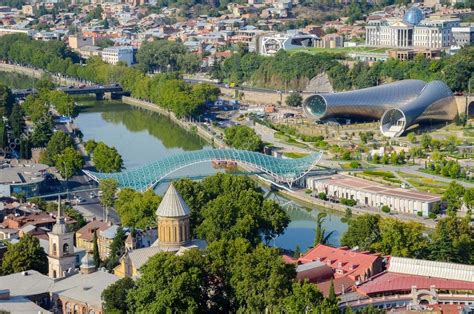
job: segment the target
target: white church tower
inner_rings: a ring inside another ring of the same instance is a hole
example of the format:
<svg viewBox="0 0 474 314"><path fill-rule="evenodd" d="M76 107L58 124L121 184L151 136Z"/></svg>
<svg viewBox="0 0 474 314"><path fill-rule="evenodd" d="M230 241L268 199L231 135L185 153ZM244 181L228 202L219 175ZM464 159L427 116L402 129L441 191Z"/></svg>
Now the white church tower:
<svg viewBox="0 0 474 314"><path fill-rule="evenodd" d="M49 277L54 278L62 278L67 276L68 271L71 271L75 269L75 261L76 257L74 253L74 232L68 232L61 206L59 198L58 207L58 212L55 225L53 226L52 231L48 233L49 239L49 250L48 254L49 272Z"/></svg>

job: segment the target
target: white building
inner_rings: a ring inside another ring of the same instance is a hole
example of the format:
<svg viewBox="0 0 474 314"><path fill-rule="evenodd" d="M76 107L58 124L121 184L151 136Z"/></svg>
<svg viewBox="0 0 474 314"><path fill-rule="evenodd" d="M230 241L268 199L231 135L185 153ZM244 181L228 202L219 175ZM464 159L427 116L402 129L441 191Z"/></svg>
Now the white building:
<svg viewBox="0 0 474 314"><path fill-rule="evenodd" d="M453 37L453 43L454 45L462 47L462 46L474 44L474 26L466 26L462 27L453 27L452 31Z"/></svg>
<svg viewBox="0 0 474 314"><path fill-rule="evenodd" d="M103 61L114 65L118 63L119 62L123 62L127 64L129 66L134 63L133 62L133 47L129 46L116 46L118 47L113 47L105 48L102 52L101 56Z"/></svg>
<svg viewBox="0 0 474 314"><path fill-rule="evenodd" d="M260 36L259 35L257 45L259 53L263 55L272 55L279 51L280 49L289 50L298 48L315 47L317 42L320 39L315 35L310 34L294 33L269 33Z"/></svg>
<svg viewBox="0 0 474 314"><path fill-rule="evenodd" d="M421 212L424 217L428 216L430 210L434 204L440 202L440 196L433 194L421 192L383 185L378 183L363 179L344 175L338 175L330 177L309 177L307 180L307 187L312 190L318 193L325 193L328 198L337 199L351 199L356 200L358 205L363 205L375 208L380 208L385 205L389 206L392 211L414 214Z"/></svg>
<svg viewBox="0 0 474 314"><path fill-rule="evenodd" d="M408 10L403 19L387 19L370 21L366 27L366 46L374 46L398 48L427 48L432 49L449 47L453 41L452 34L452 28L460 25L460 19L449 19L443 20L425 19L423 12L418 7L414 6Z"/></svg>

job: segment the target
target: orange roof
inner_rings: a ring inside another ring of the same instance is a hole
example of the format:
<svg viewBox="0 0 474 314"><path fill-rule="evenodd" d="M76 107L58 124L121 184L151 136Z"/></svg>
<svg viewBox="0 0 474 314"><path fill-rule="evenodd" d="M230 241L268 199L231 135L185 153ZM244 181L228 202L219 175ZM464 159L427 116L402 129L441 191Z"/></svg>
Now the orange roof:
<svg viewBox="0 0 474 314"><path fill-rule="evenodd" d="M370 270L380 256L377 254L372 254L365 252L359 252L353 251L346 247L335 248L320 244L310 250L297 260L302 263L304 263L315 261L320 261L325 263L336 271L334 275L336 279L344 276L348 276L354 280L356 280L358 276L364 276L369 268Z"/></svg>
<svg viewBox="0 0 474 314"><path fill-rule="evenodd" d="M107 229L111 227L110 226L109 224L100 220L92 220L87 224L77 231L76 234L82 239L86 241L92 241L94 233L97 229L97 236L99 235L99 231L102 231Z"/></svg>

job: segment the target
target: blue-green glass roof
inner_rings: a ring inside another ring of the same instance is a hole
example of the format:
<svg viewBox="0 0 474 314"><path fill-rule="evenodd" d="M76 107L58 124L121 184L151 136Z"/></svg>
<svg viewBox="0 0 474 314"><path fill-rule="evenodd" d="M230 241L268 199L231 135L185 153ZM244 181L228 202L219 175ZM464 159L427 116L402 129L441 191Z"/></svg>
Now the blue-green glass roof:
<svg viewBox="0 0 474 314"><path fill-rule="evenodd" d="M288 159L278 158L260 153L242 150L228 149L209 149L182 153L172 156L163 158L146 165L136 168L115 173L101 173L84 170L84 173L96 181L106 178L113 178L118 182L119 188L131 188L139 191L143 191L152 188L162 180L171 174L181 169L194 164L216 160L234 161L240 163L248 165L269 175L277 182L291 184L303 176L314 167L321 157L321 153L314 153L302 158L292 159Z"/></svg>

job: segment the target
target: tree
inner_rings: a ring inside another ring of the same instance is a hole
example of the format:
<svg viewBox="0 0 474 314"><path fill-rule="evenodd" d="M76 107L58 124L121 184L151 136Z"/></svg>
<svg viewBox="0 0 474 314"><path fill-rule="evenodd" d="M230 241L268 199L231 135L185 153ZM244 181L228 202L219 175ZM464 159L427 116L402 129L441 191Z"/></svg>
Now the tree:
<svg viewBox="0 0 474 314"><path fill-rule="evenodd" d="M0 85L0 118L3 116L8 116L14 103L14 98L9 87L5 85L1 84Z"/></svg>
<svg viewBox="0 0 474 314"><path fill-rule="evenodd" d="M122 227L120 225L117 229L116 234L110 246L110 255L106 264L107 268L111 273L115 267L119 264L119 260L120 256L124 253L125 245L125 233Z"/></svg>
<svg viewBox="0 0 474 314"><path fill-rule="evenodd" d="M374 243L373 247L376 251L386 255L391 255L403 257L420 258L425 255L429 243L428 238L424 236L424 232L423 225L414 221L405 222L392 218L385 218L379 221L380 235L380 242Z"/></svg>
<svg viewBox="0 0 474 314"><path fill-rule="evenodd" d="M3 258L1 270L1 274L4 275L30 270L35 270L41 273L46 274L48 271L48 263L46 254L40 244L38 239L28 234L22 236L17 244L13 244L7 243L7 250L4 255Z"/></svg>
<svg viewBox="0 0 474 314"><path fill-rule="evenodd" d="M161 201L161 197L155 194L153 190L148 190L142 193L126 188L119 191L117 197L115 204L115 209L117 212L123 225L126 226L141 229L156 226L156 219L155 212Z"/></svg>
<svg viewBox="0 0 474 314"><path fill-rule="evenodd" d="M226 144L238 149L253 151L260 151L263 146L260 136L256 134L256 132L251 128L247 126L243 125L233 126L228 128L224 130Z"/></svg>
<svg viewBox="0 0 474 314"><path fill-rule="evenodd" d="M105 210L105 219L107 222L108 218L108 209L109 207L113 207L115 202L115 197L117 190L118 184L116 180L112 178L108 178L106 179L101 179L99 183L99 191L101 192L100 201Z"/></svg>
<svg viewBox="0 0 474 314"><path fill-rule="evenodd" d="M42 118L37 120L34 124L33 132L32 137L32 142L35 147L42 147L47 144L49 140L53 136L54 122L51 116L45 114Z"/></svg>
<svg viewBox="0 0 474 314"><path fill-rule="evenodd" d="M347 231L343 235L341 239L341 245L347 246L352 248L357 247L363 251L373 251L373 246L376 242L380 240L380 233L379 224L381 217L378 215L363 214L365 215L357 216L356 218L349 221L349 227Z"/></svg>
<svg viewBox="0 0 474 314"><path fill-rule="evenodd" d="M431 236L432 240L430 244L429 251L430 251L429 258L438 261L459 263L466 264L472 264L474 261L474 229L470 226L471 218L470 212L464 218L460 218L453 215L449 215L445 218L439 220L436 226L435 230Z"/></svg>
<svg viewBox="0 0 474 314"><path fill-rule="evenodd" d="M425 149L427 149L431 147L431 145L432 139L430 135L426 133L424 133L421 138L420 142L422 147Z"/></svg>
<svg viewBox="0 0 474 314"><path fill-rule="evenodd" d="M328 301L334 304L337 304L338 302L338 300L335 291L334 283L332 279L331 279L330 283L330 287L328 297Z"/></svg>
<svg viewBox="0 0 474 314"><path fill-rule="evenodd" d="M315 237L314 246L318 245L319 244L326 244L334 232L335 231L332 231L327 234L326 235L326 230L323 226L324 222L325 222L325 218L328 214L324 212L319 212L317 216L316 223L316 233Z"/></svg>
<svg viewBox="0 0 474 314"><path fill-rule="evenodd" d="M123 161L121 156L114 147L111 148L102 142L98 142L93 151L92 161L93 161L95 166L98 171L107 173L116 172L120 171L123 165Z"/></svg>
<svg viewBox="0 0 474 314"><path fill-rule="evenodd" d="M451 182L448 187L443 194L442 199L447 204L447 208L448 212L455 212L461 208L463 202L463 198L465 193L465 188L460 184L455 181L451 181Z"/></svg>
<svg viewBox="0 0 474 314"><path fill-rule="evenodd" d="M60 173L63 178L67 180L77 173L81 170L84 164L84 160L81 154L71 147L66 147L61 154L56 156L55 165L56 168Z"/></svg>
<svg viewBox="0 0 474 314"><path fill-rule="evenodd" d="M78 230L87 224L87 222L82 214L78 211L77 212L74 208L67 206L69 207L65 207L64 211L67 216L75 220L77 222L73 225L69 224L68 226L71 231L76 231Z"/></svg>
<svg viewBox="0 0 474 314"><path fill-rule="evenodd" d="M206 308L206 301L208 298L207 288L209 279L207 274L205 258L198 249L191 249L178 256L173 253L160 253L153 256L148 261L140 270L141 276L136 282L136 288L127 296L130 312L135 313L164 313L169 311L174 312L196 312L201 311Z"/></svg>
<svg viewBox="0 0 474 314"><path fill-rule="evenodd" d="M253 250L236 258L231 265L232 275L230 279L230 283L235 291L236 302L240 310L263 312L267 309L271 312L273 308L277 308L281 299L290 293L292 286L292 280L295 276L295 270L294 265L284 263L280 256L278 249L265 246L260 244Z"/></svg>
<svg viewBox="0 0 474 314"><path fill-rule="evenodd" d="M11 129L12 127L13 135L17 140L22 135L25 124L24 117L24 113L22 109L19 105L15 105L12 109L9 119L9 122Z"/></svg>
<svg viewBox="0 0 474 314"><path fill-rule="evenodd" d="M58 131L53 134L48 142L46 149L43 152L41 156L41 162L51 166L55 164L57 157L64 152L66 148L73 148L74 144L70 136L62 131Z"/></svg>
<svg viewBox="0 0 474 314"><path fill-rule="evenodd" d="M321 292L317 288L314 284L304 281L306 282L293 282L292 287L292 293L283 299L283 308L285 313L311 313L322 302L324 298Z"/></svg>
<svg viewBox="0 0 474 314"><path fill-rule="evenodd" d="M91 155L94 151L97 145L97 141L96 143L95 141L91 139L85 142L84 147L85 149L87 154Z"/></svg>
<svg viewBox="0 0 474 314"><path fill-rule="evenodd" d="M296 107L300 107L302 104L303 100L301 95L297 92L292 92L286 97L285 102L287 106Z"/></svg>
<svg viewBox="0 0 474 314"><path fill-rule="evenodd" d="M416 143L417 140L416 137L415 133L411 132L407 135L408 142L409 141L411 143Z"/></svg>
<svg viewBox="0 0 474 314"><path fill-rule="evenodd" d="M62 91L58 90L48 91L48 97L50 102L55 108L59 114L64 115L70 116L73 114L75 105L73 98L69 95Z"/></svg>
<svg viewBox="0 0 474 314"><path fill-rule="evenodd" d="M129 312L129 308L127 302L127 294L135 288L135 283L132 278L125 277L115 282L109 286L102 292L101 297L104 302L104 309L106 313L118 313L125 314Z"/></svg>
<svg viewBox="0 0 474 314"><path fill-rule="evenodd" d="M94 230L93 239L93 257L94 263L97 268L100 266L101 262L99 251L97 236L97 230Z"/></svg>

